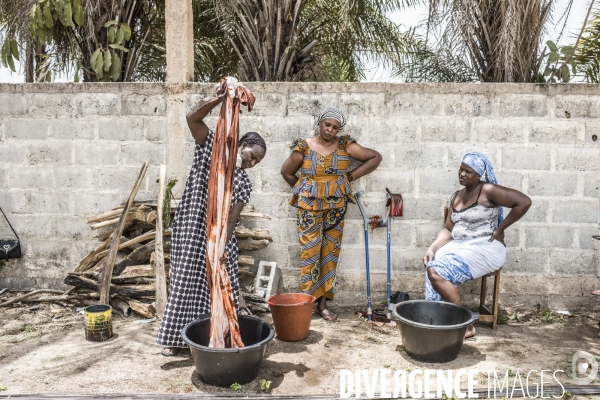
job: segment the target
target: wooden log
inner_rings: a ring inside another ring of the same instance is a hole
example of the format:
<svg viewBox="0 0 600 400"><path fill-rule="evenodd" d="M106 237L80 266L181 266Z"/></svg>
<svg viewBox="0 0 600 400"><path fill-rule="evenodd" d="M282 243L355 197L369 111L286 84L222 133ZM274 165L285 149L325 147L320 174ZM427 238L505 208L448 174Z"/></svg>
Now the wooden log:
<svg viewBox="0 0 600 400"><path fill-rule="evenodd" d="M265 214L253 212L248 212L242 211L240 215L241 217L258 218L269 219L270 221L271 217L270 216Z"/></svg>
<svg viewBox="0 0 600 400"><path fill-rule="evenodd" d="M101 281L100 292L100 302L103 304L108 304L110 300L111 280L115 261L119 247L120 240L123 233L124 226L128 212L132 205L135 197L140 187L148 167L148 161L145 161L143 164L137 179L131 192L127 202L115 229L115 232L112 238L108 255L104 263L104 267Z"/></svg>
<svg viewBox="0 0 600 400"><path fill-rule="evenodd" d="M105 213L92 217L87 220L88 223L100 222L115 218L115 217L119 216L122 212L123 207L118 207L118 209L115 209ZM132 211L133 210L137 209L138 205L134 205L133 207L132 205Z"/></svg>
<svg viewBox="0 0 600 400"><path fill-rule="evenodd" d="M132 297L147 296L154 296L155 292L155 284L148 284L144 285L110 285L110 294ZM100 285L91 279L85 277L72 274L68 274L64 281L65 284L87 289L98 292L100 289Z"/></svg>
<svg viewBox="0 0 600 400"><path fill-rule="evenodd" d="M123 271L117 276L114 276L113 279L126 279L131 278L150 277L154 277L154 270L150 264L144 264L142 265L133 265L125 267Z"/></svg>
<svg viewBox="0 0 600 400"><path fill-rule="evenodd" d="M272 237L268 230L263 230L244 227L243 225L240 225L236 228L235 233L236 237L241 238L252 238L256 240L261 240L265 239L271 242L273 241Z"/></svg>
<svg viewBox="0 0 600 400"><path fill-rule="evenodd" d="M146 216L145 212L149 208L145 206L141 206L133 210L128 213L125 222L126 225L130 225L134 221L139 221L146 222ZM117 224L121 218L115 218L113 219L107 220L94 224L90 226L92 230L94 230L106 227Z"/></svg>
<svg viewBox="0 0 600 400"><path fill-rule="evenodd" d="M246 267L241 267L243 268L238 268L238 275L254 277L257 276Z"/></svg>
<svg viewBox="0 0 600 400"><path fill-rule="evenodd" d="M159 174L158 197L156 224L155 251L156 291L156 298L155 302L156 314L159 318L162 318L167 302L167 288L164 262L163 239L163 209L165 185L166 165L161 165Z"/></svg>
<svg viewBox="0 0 600 400"><path fill-rule="evenodd" d="M269 242L267 239L257 240L256 240L251 237L248 238L243 240L238 240L238 246L240 250L244 250L251 251L260 249L264 248L268 246Z"/></svg>
<svg viewBox="0 0 600 400"><path fill-rule="evenodd" d="M246 304L247 308L254 312L268 312L270 311L269 307L265 304L263 303L247 302Z"/></svg>
<svg viewBox="0 0 600 400"><path fill-rule="evenodd" d="M77 294L65 296L63 295L59 296L55 296L35 298L29 298L21 301L26 302L56 302L58 303L64 301L80 300L89 299L95 299L99 298L99 293L87 293L85 294Z"/></svg>
<svg viewBox="0 0 600 400"><path fill-rule="evenodd" d="M119 298L115 298L111 299L110 304L113 308L120 311L125 315L127 316L130 312L130 308L129 304L125 301Z"/></svg>
<svg viewBox="0 0 600 400"><path fill-rule="evenodd" d="M266 300L262 297L261 296L245 292L241 292L242 297L247 301L257 302L262 303L266 303Z"/></svg>
<svg viewBox="0 0 600 400"><path fill-rule="evenodd" d="M46 293L57 294L63 294L63 291L58 290L46 289L39 289L11 299L3 303L0 303L0 307L5 306L21 301L30 297L33 296Z"/></svg>
<svg viewBox="0 0 600 400"><path fill-rule="evenodd" d="M129 254L124 258L115 264L114 273L118 275L122 274L126 267L136 265L147 264L149 260L150 256L154 251L154 241L152 241L135 250Z"/></svg>
<svg viewBox="0 0 600 400"><path fill-rule="evenodd" d="M156 210L152 210L146 217L146 221L144 221L148 224L155 225L156 223L157 214Z"/></svg>
<svg viewBox="0 0 600 400"><path fill-rule="evenodd" d="M99 246L93 250L80 261L75 267L73 272L83 272L91 268L103 257L99 255L109 244L111 239L107 239Z"/></svg>
<svg viewBox="0 0 600 400"><path fill-rule="evenodd" d="M154 304L149 304L130 299L126 299L129 305L133 311L147 318L153 318L156 312Z"/></svg>
<svg viewBox="0 0 600 400"><path fill-rule="evenodd" d="M118 245L118 250L128 247L136 243L138 243L142 242L146 240L153 239L155 236L155 231L151 231L144 234L134 239L126 241ZM171 235L171 230L166 230L163 232L163 236L166 236ZM108 254L110 250L106 250L98 254L101 256L104 256Z"/></svg>
<svg viewBox="0 0 600 400"><path fill-rule="evenodd" d="M254 258L250 256L244 255L240 255L238 258L238 262L239 264L250 265L254 265Z"/></svg>

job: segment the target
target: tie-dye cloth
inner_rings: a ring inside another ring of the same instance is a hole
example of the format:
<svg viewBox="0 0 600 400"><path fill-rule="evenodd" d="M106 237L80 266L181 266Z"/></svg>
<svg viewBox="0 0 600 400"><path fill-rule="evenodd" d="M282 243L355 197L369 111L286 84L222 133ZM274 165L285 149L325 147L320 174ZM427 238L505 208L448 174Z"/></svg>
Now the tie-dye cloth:
<svg viewBox="0 0 600 400"><path fill-rule="evenodd" d="M434 267L436 272L443 278L451 282L457 286L469 280L478 278L501 268L505 261L506 255L506 248L502 243L496 240L489 242L489 237L483 237L481 238L466 240L452 240L437 250L434 256L434 260L427 264L426 268ZM442 298L434 289L425 272L426 285L425 290L425 299L430 300L442 301Z"/></svg>

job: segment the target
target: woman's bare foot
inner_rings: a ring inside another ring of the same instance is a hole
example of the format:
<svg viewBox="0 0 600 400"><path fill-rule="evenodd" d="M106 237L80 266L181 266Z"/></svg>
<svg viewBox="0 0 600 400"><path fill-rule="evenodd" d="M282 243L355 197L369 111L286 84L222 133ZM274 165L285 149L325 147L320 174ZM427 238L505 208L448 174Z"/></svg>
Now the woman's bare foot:
<svg viewBox="0 0 600 400"><path fill-rule="evenodd" d="M475 336L476 332L473 324L470 324L465 334L465 339L470 338Z"/></svg>

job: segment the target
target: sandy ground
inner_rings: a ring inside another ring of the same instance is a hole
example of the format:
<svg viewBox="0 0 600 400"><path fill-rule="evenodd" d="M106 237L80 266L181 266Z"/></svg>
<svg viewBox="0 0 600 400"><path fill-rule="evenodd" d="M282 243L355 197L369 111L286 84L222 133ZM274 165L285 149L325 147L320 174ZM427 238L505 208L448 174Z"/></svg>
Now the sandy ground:
<svg viewBox="0 0 600 400"><path fill-rule="evenodd" d="M587 351L600 360L599 327L600 312L573 313L567 318L541 310L509 311L502 319L508 321L493 332L487 324L477 324L477 338L465 341L458 359L446 364L428 364L417 362L406 355L398 328L368 324L354 315L352 310L339 310L341 321L334 323L326 322L313 315L309 339L294 343L280 341L276 338L270 343L257 380L240 388L237 393L261 394L260 380L272 381L267 393L278 395L340 394L340 370L374 369L404 370L423 369L479 369L479 388L486 389L487 371L508 372L512 383L518 371L521 376L532 370L566 370L557 376L563 385L571 384L571 366L573 354L579 350ZM186 350L175 357L163 357L159 347L153 344L158 327L158 322L145 323L141 317L114 315L114 338L102 343L88 342L84 336L83 317L73 305L41 304L38 309L29 310L34 303L25 303L0 309L0 397L23 393L234 393L232 388L217 388L202 383L196 374L190 352ZM270 321L270 314L261 314L262 319ZM531 380L539 382L539 375L533 374ZM550 385L557 385L550 374Z"/></svg>

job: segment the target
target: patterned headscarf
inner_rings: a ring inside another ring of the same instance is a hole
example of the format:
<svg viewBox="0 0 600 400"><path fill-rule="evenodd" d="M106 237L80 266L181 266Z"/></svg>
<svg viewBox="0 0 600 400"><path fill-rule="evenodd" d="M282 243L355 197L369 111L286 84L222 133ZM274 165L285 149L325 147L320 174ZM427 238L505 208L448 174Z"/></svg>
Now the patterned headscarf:
<svg viewBox="0 0 600 400"><path fill-rule="evenodd" d="M336 120L340 123L340 131L342 130L346 123L346 119L342 111L339 110L335 108L330 107L326 109L320 114L320 115L317 120L317 125L323 120L328 118L332 118Z"/></svg>
<svg viewBox="0 0 600 400"><path fill-rule="evenodd" d="M477 152L467 152L463 157L462 162L472 168L476 173L480 175L482 180L486 182L494 184L499 184L493 168L489 160L483 153ZM504 218L503 211L503 207L499 205L499 212L498 225L500 225Z"/></svg>

